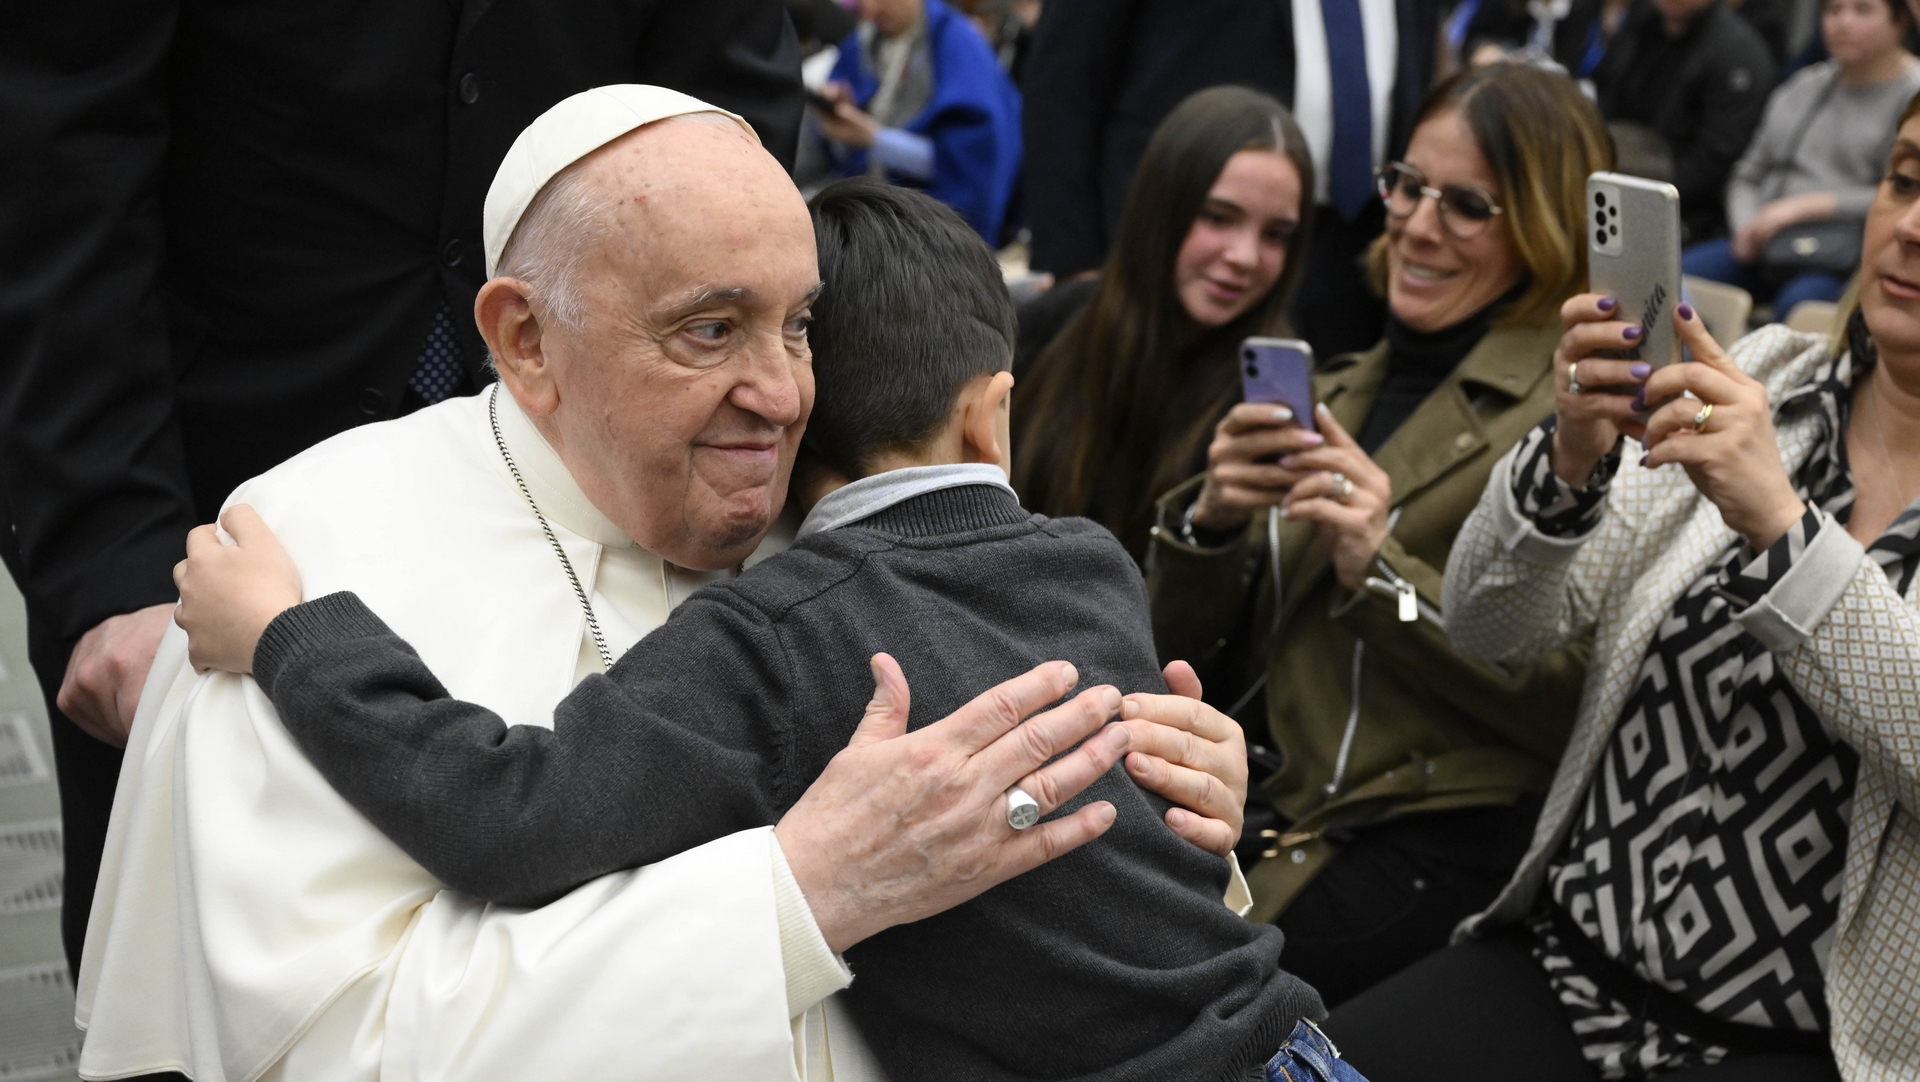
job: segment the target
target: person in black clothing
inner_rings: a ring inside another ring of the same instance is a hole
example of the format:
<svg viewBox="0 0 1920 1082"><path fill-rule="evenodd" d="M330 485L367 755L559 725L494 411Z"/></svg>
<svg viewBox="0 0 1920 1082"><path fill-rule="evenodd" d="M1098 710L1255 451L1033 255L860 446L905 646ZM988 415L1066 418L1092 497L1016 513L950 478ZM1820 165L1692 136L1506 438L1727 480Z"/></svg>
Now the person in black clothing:
<svg viewBox="0 0 1920 1082"><path fill-rule="evenodd" d="M1663 138L1672 152L1674 185L1680 193L1682 221L1687 243L1711 239L1726 232L1725 191L1733 169L1759 125L1776 70L1767 46L1756 31L1720 0L1641 0L1610 45L1594 76L1600 109L1607 120L1644 124Z"/></svg>
<svg viewBox="0 0 1920 1082"><path fill-rule="evenodd" d="M1263 91L1295 110L1321 176L1315 188L1327 208L1303 257L1306 267L1293 311L1296 328L1322 358L1367 347L1379 339L1385 308L1367 287L1360 257L1384 227L1384 215L1370 191L1371 171L1404 151L1418 107L1434 78L1439 4L1432 0L1312 0L1333 32L1296 36L1289 3L1270 0L1141 0L1119 6L1107 0L1048 0L1039 19L1025 81L1026 210L1032 234L1032 267L1064 279L1100 267L1116 243L1130 185L1153 131L1178 104L1202 88L1230 84ZM1392 69L1376 71L1367 62L1363 24L1392 23L1396 47Z"/></svg>
<svg viewBox="0 0 1920 1082"><path fill-rule="evenodd" d="M1631 10L1630 0L1567 0L1563 10L1558 4L1530 4L1523 0L1475 0L1476 6L1464 31L1462 59L1472 63L1485 45L1516 52L1535 46L1577 79L1591 79L1603 59L1609 43ZM1776 66L1787 63L1789 11L1786 0L1747 0L1737 5L1737 12L1765 41Z"/></svg>
<svg viewBox="0 0 1920 1082"><path fill-rule="evenodd" d="M482 278L481 208L488 181L510 142L536 116L569 94L605 83L649 82L688 92L747 117L776 156L791 164L802 104L797 43L779 0L626 0L597 4L399 2L368 5L193 6L116 2L81 13L57 4L14 10L0 41L0 121L12 166L0 175L0 323L7 344L0 374L0 553L27 601L31 658L49 704L64 814L66 870L63 933L69 961L77 966L126 731L176 592L169 574L189 529L212 516L235 485L336 432L468 389L482 379L485 351L469 313Z"/></svg>
<svg viewBox="0 0 1920 1082"><path fill-rule="evenodd" d="M507 904L541 904L598 875L659 860L735 830L777 821L847 741L869 698L868 657L896 650L913 684L911 723L925 724L988 680L1057 656L1074 660L1082 677L1160 691L1143 586L1128 557L1097 524L1027 514L1004 483L1012 314L993 256L955 213L920 194L857 180L827 188L813 204L825 288L814 309L818 394L807 437L813 451L850 481L815 505L791 550L695 595L603 676L590 676L556 708L554 727L509 726L482 706L453 702L416 655L350 592L299 604L299 577L258 519L233 509L239 547L223 550L204 527L182 572L183 619L200 663L252 671L301 747L339 792L448 886ZM1300 1020L1324 1013L1314 990L1278 968L1279 932L1246 923L1222 904L1229 866L1175 834L1162 819L1170 806L1139 791L1117 766L1059 811L1105 799L1118 814L1104 838L942 914L880 933L846 952L859 975L848 1000L882 1066L895 1078L1239 1079L1273 1055ZM248 592L281 599L266 607L232 602Z"/></svg>

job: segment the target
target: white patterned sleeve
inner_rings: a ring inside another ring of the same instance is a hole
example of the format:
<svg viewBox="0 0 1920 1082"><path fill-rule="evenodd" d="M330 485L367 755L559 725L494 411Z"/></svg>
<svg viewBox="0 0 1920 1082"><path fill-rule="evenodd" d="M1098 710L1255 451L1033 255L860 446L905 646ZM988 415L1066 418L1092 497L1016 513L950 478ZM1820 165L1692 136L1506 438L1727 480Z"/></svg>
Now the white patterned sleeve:
<svg viewBox="0 0 1920 1082"><path fill-rule="evenodd" d="M1464 525L1450 553L1442 592L1446 629L1456 649L1464 655L1508 667L1528 664L1593 627L1593 604L1604 572L1603 555L1625 540L1619 516L1607 515L1606 493L1618 464L1617 451L1604 460L1585 489L1573 490L1554 475L1548 463L1554 420L1549 417L1496 464L1477 507ZM1599 537L1617 544L1589 545Z"/></svg>
<svg viewBox="0 0 1920 1082"><path fill-rule="evenodd" d="M1862 554L1854 541L1850 576L1829 609L1809 626L1792 651L1773 650L1788 677L1837 738L1847 741L1866 759L1896 773L1909 787L1920 783L1920 611L1900 594L1881 565ZM1821 531L1852 541L1841 529Z"/></svg>

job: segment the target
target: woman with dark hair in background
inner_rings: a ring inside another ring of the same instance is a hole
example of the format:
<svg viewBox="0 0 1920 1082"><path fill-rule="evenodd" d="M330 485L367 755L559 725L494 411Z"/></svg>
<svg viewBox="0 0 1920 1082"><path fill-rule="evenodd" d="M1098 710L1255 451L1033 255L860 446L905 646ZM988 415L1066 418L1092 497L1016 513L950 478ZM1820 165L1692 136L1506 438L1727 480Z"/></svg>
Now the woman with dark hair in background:
<svg viewBox="0 0 1920 1082"><path fill-rule="evenodd" d="M1597 111L1565 75L1499 64L1443 82L1426 102L1403 160L1381 171L1389 226L1369 257L1391 313L1385 340L1370 351L1330 359L1315 378L1316 416L1302 419L1275 405L1238 404L1218 426L1207 471L1162 499L1148 558L1158 648L1201 665L1214 689L1255 703L1264 684L1266 725L1251 724L1253 755L1270 767L1248 821L1279 818L1249 876L1257 918L1276 922L1287 934L1286 964L1335 1004L1444 945L1456 921L1488 903L1521 857L1573 717L1585 669L1579 643L1505 671L1454 653L1439 616L1441 569L1496 460L1552 410L1551 356L1561 302L1586 287L1585 177L1612 164L1610 141Z"/></svg>
<svg viewBox="0 0 1920 1082"><path fill-rule="evenodd" d="M1013 411L1017 427L1014 483L1028 509L1054 516L1086 516L1108 527L1138 559L1144 554L1155 499L1203 466L1211 429L1240 394L1236 346L1248 335L1285 334L1285 306L1297 271L1291 254L1304 236L1313 205L1313 170L1304 139L1285 107L1265 94L1239 87L1216 87L1189 96L1155 131L1135 178L1114 250L1097 278L1067 283L1044 295L1022 312Z"/></svg>

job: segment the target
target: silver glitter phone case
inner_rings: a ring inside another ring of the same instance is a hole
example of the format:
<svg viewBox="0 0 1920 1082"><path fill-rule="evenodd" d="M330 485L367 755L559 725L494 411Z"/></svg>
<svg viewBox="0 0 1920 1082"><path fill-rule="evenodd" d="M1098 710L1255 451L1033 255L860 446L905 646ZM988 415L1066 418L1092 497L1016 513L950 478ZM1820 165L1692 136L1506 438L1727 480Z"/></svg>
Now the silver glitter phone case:
<svg viewBox="0 0 1920 1082"><path fill-rule="evenodd" d="M1681 353L1671 314L1681 295L1679 195L1674 185L1612 172L1595 172L1588 177L1586 188L1586 232L1589 249L1591 291L1612 296L1619 302L1618 319L1640 324L1643 334L1637 348L1610 354L1621 359L1646 360L1658 368L1680 358Z"/></svg>

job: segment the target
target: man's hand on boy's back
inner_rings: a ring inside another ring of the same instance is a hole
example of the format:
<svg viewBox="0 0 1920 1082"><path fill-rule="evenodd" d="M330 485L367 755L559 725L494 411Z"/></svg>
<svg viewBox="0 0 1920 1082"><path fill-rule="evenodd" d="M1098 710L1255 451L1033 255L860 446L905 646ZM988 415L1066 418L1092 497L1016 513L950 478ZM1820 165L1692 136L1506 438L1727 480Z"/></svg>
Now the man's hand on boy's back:
<svg viewBox="0 0 1920 1082"><path fill-rule="evenodd" d="M303 599L300 573L269 528L251 506L240 504L225 511L220 522L234 543L224 544L211 523L192 530L187 539L188 558L176 565L173 576L182 596L173 618L189 635L189 658L196 669L251 673L257 641L274 618Z"/></svg>
<svg viewBox="0 0 1920 1082"><path fill-rule="evenodd" d="M1163 670L1172 695L1130 694L1123 700L1120 725L1132 733L1126 763L1128 772L1139 785L1179 805L1166 813L1168 826L1192 844L1223 856L1231 853L1241 834L1248 781L1245 737L1238 723L1200 700L1202 685L1188 662L1174 661Z"/></svg>

